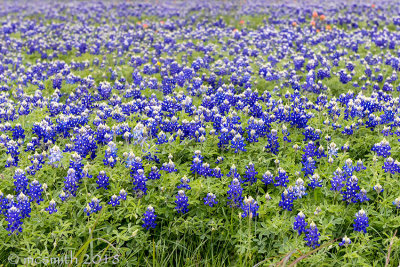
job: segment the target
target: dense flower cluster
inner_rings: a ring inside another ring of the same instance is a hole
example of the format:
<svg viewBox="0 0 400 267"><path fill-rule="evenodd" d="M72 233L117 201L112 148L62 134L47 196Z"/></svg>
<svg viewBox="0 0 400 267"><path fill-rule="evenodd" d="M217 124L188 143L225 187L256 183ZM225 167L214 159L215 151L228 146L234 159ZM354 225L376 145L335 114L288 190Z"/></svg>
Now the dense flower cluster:
<svg viewBox="0 0 400 267"><path fill-rule="evenodd" d="M349 227L351 219L335 221L335 209L361 209L354 220L354 231L366 233L370 223L386 236L392 225L372 224L374 214L385 203L382 220L398 221L400 202L398 191L400 124L400 81L397 74L400 69L400 21L397 2L390 0L379 3L379 7L348 1L323 1L315 5L264 1L185 1L164 2L106 1L38 4L18 1L0 7L0 144L2 169L0 199L0 216L9 234L19 234L24 222L34 223L30 217L52 223L60 216L71 212L75 215L99 213L103 207L97 196L106 203L99 223L120 221L122 229L141 220L145 229L163 226L178 227L171 222L176 215L188 225L190 215L213 224L215 216L240 213L240 217L259 220L274 213L278 217L293 218L293 228L309 247L317 248L322 240L339 236L330 231L340 223L340 239ZM352 241L345 235L338 246L348 246ZM137 221L132 220L139 210L146 211ZM122 219L113 216L130 213Z"/></svg>

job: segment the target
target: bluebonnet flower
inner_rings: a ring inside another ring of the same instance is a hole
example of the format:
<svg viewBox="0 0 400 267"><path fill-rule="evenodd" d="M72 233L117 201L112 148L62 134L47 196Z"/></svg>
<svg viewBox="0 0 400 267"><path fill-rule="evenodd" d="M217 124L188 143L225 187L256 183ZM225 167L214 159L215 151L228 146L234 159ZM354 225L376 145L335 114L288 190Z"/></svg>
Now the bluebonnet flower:
<svg viewBox="0 0 400 267"><path fill-rule="evenodd" d="M293 202L295 198L293 189L290 185L289 188L284 190L284 191L281 195L281 202L280 200L279 205L283 210L287 209L285 210L291 211L293 207Z"/></svg>
<svg viewBox="0 0 400 267"><path fill-rule="evenodd" d="M32 165L30 166L29 167L28 174L33 175L35 175L38 170L40 170L45 162L44 157L45 159L46 152L44 152L41 154L35 153L34 155L29 157L29 158L31 161Z"/></svg>
<svg viewBox="0 0 400 267"><path fill-rule="evenodd" d="M127 192L123 189L121 189L119 193L119 199L126 200L127 198Z"/></svg>
<svg viewBox="0 0 400 267"><path fill-rule="evenodd" d="M378 156L382 156L382 157L386 158L391 155L391 151L390 153L391 148L388 141L385 139L383 139L380 143L376 143L372 148L371 150L377 153Z"/></svg>
<svg viewBox="0 0 400 267"><path fill-rule="evenodd" d="M199 170L199 174L205 177L208 177L213 175L213 172L208 163L203 163L200 169Z"/></svg>
<svg viewBox="0 0 400 267"><path fill-rule="evenodd" d="M96 183L99 185L96 187L97 189L104 188L106 190L108 189L109 183L109 177L107 176L105 171L100 171L98 177L97 175L97 179Z"/></svg>
<svg viewBox="0 0 400 267"><path fill-rule="evenodd" d="M294 188L293 186L294 192L294 194L295 198L301 198L306 195L308 194L304 191L306 191L306 187L304 185L304 181L300 178L299 177L296 181Z"/></svg>
<svg viewBox="0 0 400 267"><path fill-rule="evenodd" d="M209 206L212 207L218 203L217 199L216 201L216 196L212 193L208 193L206 197L203 198L204 202L204 204Z"/></svg>
<svg viewBox="0 0 400 267"><path fill-rule="evenodd" d="M15 140L21 139L25 139L25 133L24 135L25 130L22 128L21 124L16 124L16 125L12 130L13 134L12 132L12 138Z"/></svg>
<svg viewBox="0 0 400 267"><path fill-rule="evenodd" d="M344 183L346 180L345 176L342 170L343 169L338 168L337 169L334 173L334 176L332 177L331 184L331 189L329 190L336 191L340 192L344 186Z"/></svg>
<svg viewBox="0 0 400 267"><path fill-rule="evenodd" d="M308 225L306 221L305 220L305 215L300 211L296 217L295 216L294 226L294 230L297 230L299 235L303 234L301 233L306 233L306 226Z"/></svg>
<svg viewBox="0 0 400 267"><path fill-rule="evenodd" d="M74 169L70 168L67 173L67 175L64 179L64 191L72 195L72 196L76 196L76 192L78 188L78 177L76 176L76 172Z"/></svg>
<svg viewBox="0 0 400 267"><path fill-rule="evenodd" d="M269 184L274 184L274 178L271 172L269 171L268 171L264 173L262 177L263 177L262 180L263 183L267 186Z"/></svg>
<svg viewBox="0 0 400 267"><path fill-rule="evenodd" d="M106 149L105 154L103 161L105 166L109 166L112 168L114 167L117 161L117 148L115 143L113 142L109 142L108 144L108 148Z"/></svg>
<svg viewBox="0 0 400 267"><path fill-rule="evenodd" d="M273 153L273 154L277 155L279 151L279 146L280 146L278 141L277 130L273 129L272 129L270 133L267 136L268 145L264 148L269 152Z"/></svg>
<svg viewBox="0 0 400 267"><path fill-rule="evenodd" d="M361 203L365 201L369 201L370 200L367 196L367 191L365 189L361 189L359 193L358 192L357 197L360 202Z"/></svg>
<svg viewBox="0 0 400 267"><path fill-rule="evenodd" d="M155 213L154 208L150 205L149 205L146 210L146 211L143 215L143 223L142 227L147 229L148 230L151 228L155 228L156 226L156 219L157 215L155 215Z"/></svg>
<svg viewBox="0 0 400 267"><path fill-rule="evenodd" d="M320 246L319 242L319 238L320 234L316 225L314 222L310 222L310 227L306 229L305 237L304 240L308 242L307 243L306 245L315 249L315 248Z"/></svg>
<svg viewBox="0 0 400 267"><path fill-rule="evenodd" d="M383 188L379 183L377 184L374 186L373 187L373 191L374 189L377 193L378 194L379 194L385 190Z"/></svg>
<svg viewBox="0 0 400 267"><path fill-rule="evenodd" d="M339 244L339 246L347 246L351 244L351 242L350 238L349 238L346 236L344 236L342 240Z"/></svg>
<svg viewBox="0 0 400 267"><path fill-rule="evenodd" d="M21 215L22 219L28 217L30 217L31 209L31 203L28 197L21 192L17 197L17 205L15 205L19 208Z"/></svg>
<svg viewBox="0 0 400 267"><path fill-rule="evenodd" d="M231 148L233 148L235 149L234 153L238 153L240 149L242 151L247 151L244 147L247 145L244 143L244 139L240 134L236 134L238 135L235 135L231 142Z"/></svg>
<svg viewBox="0 0 400 267"><path fill-rule="evenodd" d="M361 232L362 230L365 234L366 233L366 229L369 225L368 217L363 209L362 209L356 213L353 226L355 231Z"/></svg>
<svg viewBox="0 0 400 267"><path fill-rule="evenodd" d="M309 176L310 181L311 182L307 185L313 189L315 189L317 187L322 187L322 180L321 182L320 177L316 172L315 174L310 177Z"/></svg>
<svg viewBox="0 0 400 267"><path fill-rule="evenodd" d="M395 199L392 203L397 209L400 209L400 197L399 197Z"/></svg>
<svg viewBox="0 0 400 267"><path fill-rule="evenodd" d="M175 167L174 161L173 163L172 160L168 160L170 161L167 163L163 163L162 168L161 166L161 170L167 171L169 173L173 172L177 172L178 171Z"/></svg>
<svg viewBox="0 0 400 267"><path fill-rule="evenodd" d="M176 205L175 209L176 209L178 213L186 214L189 210L188 209L189 204L188 203L188 198L183 190L179 190L177 195L176 198L176 202L175 200Z"/></svg>
<svg viewBox="0 0 400 267"><path fill-rule="evenodd" d="M219 179L223 177L224 175L223 173L222 175L221 169L217 166L216 168L212 169L212 176L214 176L214 177Z"/></svg>
<svg viewBox="0 0 400 267"><path fill-rule="evenodd" d="M42 195L43 189L41 184L36 180L33 180L29 185L29 189L28 194L31 198L31 201L36 201L37 204L40 204L41 201L43 201Z"/></svg>
<svg viewBox="0 0 400 267"><path fill-rule="evenodd" d="M115 194L113 195L112 196L109 202L106 203L113 206L111 207L115 207L116 205L120 205L120 201L119 200L120 198L116 195Z"/></svg>
<svg viewBox="0 0 400 267"><path fill-rule="evenodd" d="M359 192L360 188L358 184L358 179L357 177L353 175L347 179L346 186L346 190L342 190L341 193L343 196L343 201L347 201L348 203L353 202L351 203L356 203L358 199L357 192L358 190Z"/></svg>
<svg viewBox="0 0 400 267"><path fill-rule="evenodd" d="M251 161L246 168L246 172L244 176L243 182L250 182L250 184L256 183L257 179L256 175L259 173L256 171L255 170L254 165Z"/></svg>
<svg viewBox="0 0 400 267"><path fill-rule="evenodd" d="M102 209L102 206L98 203L100 203L100 200L95 197L93 198L92 198L91 202L89 202L84 210L85 214L86 212L87 216L89 216L94 213L96 213Z"/></svg>
<svg viewBox="0 0 400 267"><path fill-rule="evenodd" d="M285 170L280 167L278 169L278 174L275 178L275 186L280 186L287 187L287 183L289 183L288 175L287 174Z"/></svg>
<svg viewBox="0 0 400 267"><path fill-rule="evenodd" d="M22 232L22 226L21 228L22 223L21 219L22 219L21 213L19 209L17 207L13 206L12 207L8 209L6 215L6 219L5 219L8 223L6 230L10 232L8 235L10 235L14 233L18 235L19 232Z"/></svg>
<svg viewBox="0 0 400 267"><path fill-rule="evenodd" d="M145 143L147 138L147 131L145 127L142 123L139 122L133 129L133 139L135 140L134 143L135 145L140 144L142 147Z"/></svg>
<svg viewBox="0 0 400 267"><path fill-rule="evenodd" d="M181 181L181 184L177 186L178 189L185 188L185 189L190 190L191 188L188 183L190 182L190 178L189 180L186 176L183 176L180 181Z"/></svg>
<svg viewBox="0 0 400 267"><path fill-rule="evenodd" d="M323 157L324 157L328 156L326 155L323 147L321 145L316 152L315 154L317 157L319 159Z"/></svg>
<svg viewBox="0 0 400 267"><path fill-rule="evenodd" d="M231 167L230 171L228 172L227 177L230 177L238 179L240 181L241 181L241 177L239 173L238 174L237 169L235 165L233 164Z"/></svg>
<svg viewBox="0 0 400 267"><path fill-rule="evenodd" d="M48 155L49 163L51 165L55 167L58 167L58 162L61 161L62 157L63 157L62 152L58 146L55 146L51 148Z"/></svg>
<svg viewBox="0 0 400 267"><path fill-rule="evenodd" d="M168 143L168 140L166 135L162 130L158 135L156 144L159 145L166 143Z"/></svg>
<svg viewBox="0 0 400 267"><path fill-rule="evenodd" d="M362 160L361 159L357 161L357 165L355 169L357 172L362 171L360 170L365 170L366 168L363 164Z"/></svg>
<svg viewBox="0 0 400 267"><path fill-rule="evenodd" d="M284 125L282 125L282 128L283 140L289 143L291 142L291 139L289 139L290 133L288 131L286 126Z"/></svg>
<svg viewBox="0 0 400 267"><path fill-rule="evenodd" d="M155 180L160 179L161 175L158 168L156 166L152 166L151 169L150 173L148 175L148 179L151 180Z"/></svg>
<svg viewBox="0 0 400 267"><path fill-rule="evenodd" d="M353 174L356 169L356 168L354 165L353 167L353 163L351 159L347 159L345 162L345 165L343 167L344 174L349 177L353 175Z"/></svg>
<svg viewBox="0 0 400 267"><path fill-rule="evenodd" d="M63 190L59 195L59 196L62 201L66 201L69 195L70 194L66 194Z"/></svg>
<svg viewBox="0 0 400 267"><path fill-rule="evenodd" d="M56 202L53 200L52 199L49 203L49 205L45 210L49 212L49 214L51 214L57 212L56 206Z"/></svg>
<svg viewBox="0 0 400 267"><path fill-rule="evenodd" d="M216 162L214 163L218 164L224 161L224 158L222 156L218 156Z"/></svg>
<svg viewBox="0 0 400 267"><path fill-rule="evenodd" d="M393 158L389 157L386 160L385 158L384 165L383 164L382 169L386 172L384 173L390 172L388 173L395 174L397 171L398 173L399 165L400 164L395 164L398 162L395 162Z"/></svg>
<svg viewBox="0 0 400 267"><path fill-rule="evenodd" d="M200 154L196 154L193 158L191 168L190 168L193 174L199 173L201 167L203 162L202 160L203 158ZM197 152L196 150L195 153Z"/></svg>
<svg viewBox="0 0 400 267"><path fill-rule="evenodd" d="M314 174L314 172L316 168L315 164L315 160L311 157L308 157L305 161L301 162L303 163L303 166L302 171L304 171L304 177L306 177Z"/></svg>
<svg viewBox="0 0 400 267"><path fill-rule="evenodd" d="M350 148L349 144L347 143L346 143L340 148L345 152L347 152Z"/></svg>
<svg viewBox="0 0 400 267"><path fill-rule="evenodd" d="M312 128L311 126L307 126L304 131L303 134L305 136L303 140L304 141L309 141L307 140L315 141L319 139L320 139L321 130Z"/></svg>
<svg viewBox="0 0 400 267"><path fill-rule="evenodd" d="M249 198L245 197L241 205L241 208L243 212L242 214L242 218L249 216L250 219L254 218L258 216L258 212L259 206L257 202L251 196L247 197Z"/></svg>
<svg viewBox="0 0 400 267"><path fill-rule="evenodd" d="M143 192L144 195L148 194L147 193L147 187L146 185L147 179L144 173L144 170L142 169L138 169L135 174L131 171L131 176L133 179L133 186L134 186L133 190L137 191L138 193Z"/></svg>
<svg viewBox="0 0 400 267"><path fill-rule="evenodd" d="M15 174L13 178L14 178L15 191L18 192L20 192L27 193L27 189L29 181L27 177L26 176L24 171L20 169L16 169Z"/></svg>
<svg viewBox="0 0 400 267"><path fill-rule="evenodd" d="M243 198L242 195L243 190L239 181L237 178L234 178L229 186L228 185L229 189L227 192L228 196L228 205L232 206L230 207L239 206L242 201Z"/></svg>
<svg viewBox="0 0 400 267"><path fill-rule="evenodd" d="M317 154L316 155L317 148L314 142L313 141L309 141L303 150L304 153L302 157L303 161L307 160L310 156L312 158L316 156Z"/></svg>

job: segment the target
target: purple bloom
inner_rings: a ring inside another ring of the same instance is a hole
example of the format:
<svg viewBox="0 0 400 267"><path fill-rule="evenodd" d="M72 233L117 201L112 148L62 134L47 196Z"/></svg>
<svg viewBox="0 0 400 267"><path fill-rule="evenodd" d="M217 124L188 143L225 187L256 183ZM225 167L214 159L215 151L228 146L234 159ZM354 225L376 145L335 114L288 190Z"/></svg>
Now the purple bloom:
<svg viewBox="0 0 400 267"><path fill-rule="evenodd" d="M154 210L155 209L151 206L148 206L145 213L143 215L143 223L142 227L147 229L148 230L151 228L155 228L156 226L156 219L157 215L155 215Z"/></svg>
<svg viewBox="0 0 400 267"><path fill-rule="evenodd" d="M278 186L287 187L287 183L289 183L288 175L287 175L286 171L279 167L278 170L278 176L275 177L275 184L273 185Z"/></svg>
<svg viewBox="0 0 400 267"><path fill-rule="evenodd" d="M307 243L306 245L315 249L315 248L320 246L319 242L319 238L320 234L318 231L318 229L314 222L311 222L310 227L306 229L305 237L304 240L308 242Z"/></svg>
<svg viewBox="0 0 400 267"><path fill-rule="evenodd" d="M97 189L104 188L106 190L108 189L109 181L109 177L107 176L105 171L100 171L98 177L97 175L97 179L96 183L99 185L96 187Z"/></svg>
<svg viewBox="0 0 400 267"><path fill-rule="evenodd" d="M209 206L212 207L218 203L217 199L216 201L216 196L212 193L208 193L206 197L203 198L204 202L204 204Z"/></svg>
<svg viewBox="0 0 400 267"><path fill-rule="evenodd" d="M346 235L339 244L339 246L347 246L351 244L351 242L350 237L349 239Z"/></svg>
<svg viewBox="0 0 400 267"><path fill-rule="evenodd" d="M17 236L19 232L22 232L22 226L21 228L22 222L21 220L22 218L20 210L20 209L14 206L10 207L12 208L9 208L6 214L6 220L8 223L6 230L10 232L9 235L13 234L14 232Z"/></svg>
<svg viewBox="0 0 400 267"><path fill-rule="evenodd" d="M305 220L305 215L300 211L296 217L295 216L294 226L294 230L297 230L299 235L303 234L301 233L306 233L306 228L307 224Z"/></svg>
<svg viewBox="0 0 400 267"><path fill-rule="evenodd" d="M354 226L354 230L359 232L364 231L362 232L366 233L366 229L369 225L369 223L368 218L364 210L360 210L360 211L356 213L353 226Z"/></svg>
<svg viewBox="0 0 400 267"><path fill-rule="evenodd" d="M269 184L274 184L274 178L271 172L269 171L268 171L264 173L262 177L263 177L262 180L263 183L267 186Z"/></svg>
<svg viewBox="0 0 400 267"><path fill-rule="evenodd" d="M391 148L389 144L389 142L384 139L380 143L376 143L371 150L377 153L379 155L377 156L381 156L385 158L386 158L391 155L391 151L390 153Z"/></svg>
<svg viewBox="0 0 400 267"><path fill-rule="evenodd" d="M176 209L178 213L186 214L189 210L188 209L189 204L188 203L188 198L183 190L179 190L177 195L176 198L176 202L175 200L176 205L175 209Z"/></svg>
<svg viewBox="0 0 400 267"><path fill-rule="evenodd" d="M250 217L250 219L257 217L258 215L257 210L258 212L259 207L258 203L250 196L249 198L245 197L241 205L241 208L243 212L242 214L242 218L244 218L248 216Z"/></svg>
<svg viewBox="0 0 400 267"><path fill-rule="evenodd" d="M144 171L143 169L139 169L134 175L131 170L131 175L133 179L133 186L134 186L133 190L137 191L139 193L140 191L144 193L146 196L147 192L147 188L146 184L147 180L146 176L144 175Z"/></svg>
<svg viewBox="0 0 400 267"><path fill-rule="evenodd" d="M242 195L243 190L239 181L237 178L234 178L229 186L229 190L227 191L228 197L227 197L229 201L228 200L228 205L232 206L231 207L235 206L239 206L242 201L243 198Z"/></svg>
<svg viewBox="0 0 400 267"><path fill-rule="evenodd" d="M294 194L294 190L289 185L289 189L285 189L283 193L281 195L281 202L280 200L279 205L282 209L286 210L291 211L293 207L293 202L295 198Z"/></svg>
<svg viewBox="0 0 400 267"><path fill-rule="evenodd" d="M89 216L94 213L96 213L102 209L102 206L98 203L100 203L100 200L95 197L88 203L88 204L84 210L85 214L86 212L87 216Z"/></svg>
<svg viewBox="0 0 400 267"><path fill-rule="evenodd" d="M114 207L118 205L120 205L120 201L119 200L120 198L116 195L114 194L111 198L109 202L106 203L113 206L111 207Z"/></svg>
<svg viewBox="0 0 400 267"><path fill-rule="evenodd" d="M49 205L45 210L49 212L49 214L51 214L57 212L56 206L56 202L53 200L52 199L49 203Z"/></svg>
<svg viewBox="0 0 400 267"><path fill-rule="evenodd" d="M42 186L37 180L35 180L30 183L29 188L28 194L31 198L31 201L36 201L37 204L40 204L41 201L43 201L42 194L43 191Z"/></svg>

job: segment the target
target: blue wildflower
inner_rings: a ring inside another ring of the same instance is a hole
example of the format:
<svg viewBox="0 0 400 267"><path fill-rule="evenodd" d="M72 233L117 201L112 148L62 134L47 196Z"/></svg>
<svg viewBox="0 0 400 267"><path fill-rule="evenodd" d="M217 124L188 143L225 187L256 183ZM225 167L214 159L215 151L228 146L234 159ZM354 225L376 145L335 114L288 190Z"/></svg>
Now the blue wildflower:
<svg viewBox="0 0 400 267"><path fill-rule="evenodd" d="M306 233L306 229L307 223L305 220L305 215L300 211L296 217L295 216L294 226L294 230L297 230L299 235L303 234L301 233Z"/></svg>
<svg viewBox="0 0 400 267"><path fill-rule="evenodd" d="M155 215L154 210L155 209L151 206L148 206L145 213L143 215L143 223L142 227L147 229L148 230L151 228L155 228L156 226L156 219L157 215Z"/></svg>
<svg viewBox="0 0 400 267"><path fill-rule="evenodd" d="M306 229L305 237L304 240L308 242L307 243L306 245L315 249L315 248L320 246L319 242L319 238L320 234L316 225L314 222L310 222L310 227Z"/></svg>
<svg viewBox="0 0 400 267"><path fill-rule="evenodd" d="M175 209L176 209L178 213L186 214L189 210L188 209L189 204L188 203L188 198L183 190L179 190L177 195L176 198L176 202L175 200L176 205Z"/></svg>
<svg viewBox="0 0 400 267"><path fill-rule="evenodd" d="M216 201L216 196L212 193L208 193L206 197L203 198L204 202L204 204L209 206L212 207L218 203L217 199Z"/></svg>
<svg viewBox="0 0 400 267"><path fill-rule="evenodd" d="M364 231L362 232L366 233L366 228L369 226L368 217L365 212L365 211L361 209L361 210L356 213L353 226L354 226L354 230L359 232Z"/></svg>

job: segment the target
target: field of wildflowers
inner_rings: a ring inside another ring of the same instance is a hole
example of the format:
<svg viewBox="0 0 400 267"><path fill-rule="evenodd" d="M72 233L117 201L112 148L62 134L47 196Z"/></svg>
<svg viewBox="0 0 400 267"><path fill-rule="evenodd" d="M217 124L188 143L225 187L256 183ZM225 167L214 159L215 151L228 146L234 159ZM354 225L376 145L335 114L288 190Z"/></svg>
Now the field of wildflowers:
<svg viewBox="0 0 400 267"><path fill-rule="evenodd" d="M400 256L400 106L398 73L400 69L400 3L394 0L376 2L352 1L160 1L115 1L71 2L21 1L3 2L0 7L0 265L41 265L202 266L399 266Z"/></svg>

